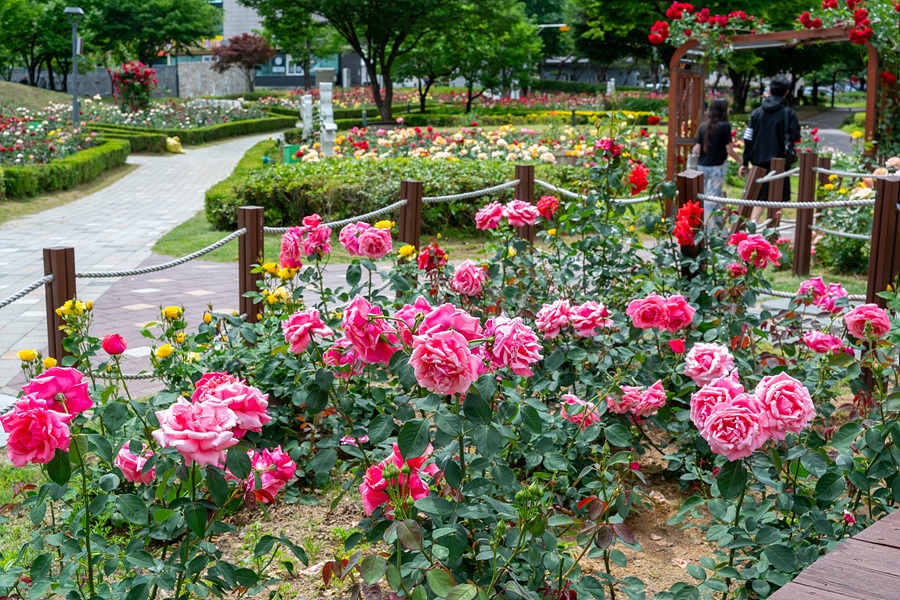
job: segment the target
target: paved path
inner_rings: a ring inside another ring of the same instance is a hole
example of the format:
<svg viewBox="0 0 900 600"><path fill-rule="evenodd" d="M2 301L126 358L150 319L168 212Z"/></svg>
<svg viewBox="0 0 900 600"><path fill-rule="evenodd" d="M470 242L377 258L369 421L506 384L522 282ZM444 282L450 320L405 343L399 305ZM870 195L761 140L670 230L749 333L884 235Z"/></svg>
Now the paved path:
<svg viewBox="0 0 900 600"><path fill-rule="evenodd" d="M77 270L123 270L135 268L150 259L152 245L164 234L202 209L205 189L229 175L248 148L271 135L267 134L242 138L219 144L188 150L186 155L130 156L127 163L140 165L133 172L100 191L68 204L4 224L0 228L0 297L6 297L43 276L42 248L54 246L74 246ZM0 392L16 394L8 385L21 370L15 353L22 348L46 349L45 308L43 290L39 290L0 310ZM79 298L95 301L116 283L116 279L78 279ZM153 276L146 276L140 284L145 290L160 287L152 282ZM155 298L144 302L156 306L163 300Z"/></svg>
<svg viewBox="0 0 900 600"><path fill-rule="evenodd" d="M857 112L863 112L865 109L857 108L836 108L819 114L803 122L802 124L820 128L818 134L824 146L830 146L846 153L850 153L852 149L850 135L845 132L840 130L840 128L847 116Z"/></svg>

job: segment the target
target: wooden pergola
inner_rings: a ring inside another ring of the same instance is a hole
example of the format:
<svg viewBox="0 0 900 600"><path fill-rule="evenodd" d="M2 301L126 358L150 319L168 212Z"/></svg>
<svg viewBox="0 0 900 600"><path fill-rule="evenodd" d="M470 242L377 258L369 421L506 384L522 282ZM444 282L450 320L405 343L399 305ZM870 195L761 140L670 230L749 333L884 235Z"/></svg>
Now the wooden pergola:
<svg viewBox="0 0 900 600"><path fill-rule="evenodd" d="M699 127L703 120L706 76L702 48L698 40L689 40L676 50L670 62L667 170L667 178L673 181L676 171L686 166L687 157L696 141ZM842 26L821 29L788 31L730 36L728 39L735 51L769 48L789 48L807 44L849 42L848 31ZM867 40L866 47L868 58L865 139L872 142L874 133L879 61L877 51Z"/></svg>

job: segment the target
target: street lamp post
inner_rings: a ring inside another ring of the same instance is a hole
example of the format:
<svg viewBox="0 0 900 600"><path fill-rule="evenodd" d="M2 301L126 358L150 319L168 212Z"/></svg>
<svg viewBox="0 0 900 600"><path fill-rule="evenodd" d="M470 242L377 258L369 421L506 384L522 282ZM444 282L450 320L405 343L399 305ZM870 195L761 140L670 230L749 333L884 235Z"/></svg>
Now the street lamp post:
<svg viewBox="0 0 900 600"><path fill-rule="evenodd" d="M78 83L78 48L77 27L85 12L79 7L66 7L64 12L72 26L72 55L73 77L73 91L72 118L73 128L79 125Z"/></svg>

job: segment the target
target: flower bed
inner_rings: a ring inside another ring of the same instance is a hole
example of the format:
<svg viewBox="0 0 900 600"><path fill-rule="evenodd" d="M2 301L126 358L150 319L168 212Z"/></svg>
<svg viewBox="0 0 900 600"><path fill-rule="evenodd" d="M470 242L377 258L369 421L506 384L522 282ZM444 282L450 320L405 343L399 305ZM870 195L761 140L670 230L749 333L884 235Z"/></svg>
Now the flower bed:
<svg viewBox="0 0 900 600"><path fill-rule="evenodd" d="M168 101L163 104L153 104L149 108L132 112L124 112L115 106L85 99L82 110L85 123L100 123L139 128L162 130L188 130L234 122L260 119L267 116L266 112L259 107L227 106L212 105L200 102L182 102Z"/></svg>
<svg viewBox="0 0 900 600"><path fill-rule="evenodd" d="M11 166L20 166L49 163L51 160L64 158L80 151L97 145L99 141L95 133L79 128L71 128L71 121L66 122L65 112L31 114L24 109L14 114L5 115L0 112L0 165Z"/></svg>

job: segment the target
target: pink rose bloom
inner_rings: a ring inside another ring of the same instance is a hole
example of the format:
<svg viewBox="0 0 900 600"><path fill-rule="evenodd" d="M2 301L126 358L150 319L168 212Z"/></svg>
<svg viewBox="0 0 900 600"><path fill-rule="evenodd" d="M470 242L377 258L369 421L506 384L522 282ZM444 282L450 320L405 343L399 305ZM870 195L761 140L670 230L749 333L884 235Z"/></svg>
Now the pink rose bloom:
<svg viewBox="0 0 900 600"><path fill-rule="evenodd" d="M747 273L747 266L736 263L731 263L726 267L729 271L731 276L734 278L748 274Z"/></svg>
<svg viewBox="0 0 900 600"><path fill-rule="evenodd" d="M244 490L263 493L257 494L257 498L264 503L272 502L279 491L281 491L294 475L297 467L293 460L279 446L272 450L265 449L258 453L252 450L248 451L251 461L251 465L254 472L259 475L261 487L256 486L254 474L247 478Z"/></svg>
<svg viewBox="0 0 900 600"><path fill-rule="evenodd" d="M665 405L666 399L666 394L660 379L640 394L637 405L633 408L633 413L640 417L648 417L654 415L659 409Z"/></svg>
<svg viewBox="0 0 900 600"><path fill-rule="evenodd" d="M75 415L53 409L54 402L49 399L27 394L19 399L10 413L0 417L0 423L8 436L7 443L7 455L14 467L22 467L28 463L39 464L49 463L54 457L57 448L67 452L71 436L68 423Z"/></svg>
<svg viewBox="0 0 900 600"><path fill-rule="evenodd" d="M234 431L235 438L241 439L247 431L261 432L262 427L272 419L266 413L268 394L263 394L259 389L247 385L240 381L222 384L210 391L208 395L204 398L203 403L219 403L227 407L235 414L237 422Z"/></svg>
<svg viewBox="0 0 900 600"><path fill-rule="evenodd" d="M146 444L143 445L141 455L132 455L126 443L119 451L114 460L114 465L121 470L125 479L130 482L139 483L146 485L150 485L154 479L155 475L155 466L151 468L148 472L142 474L143 468L150 456L153 456L153 452L146 453Z"/></svg>
<svg viewBox="0 0 900 600"><path fill-rule="evenodd" d="M358 239L359 254L372 260L381 259L392 251L392 241L389 229L380 229L373 227L369 227L360 233Z"/></svg>
<svg viewBox="0 0 900 600"><path fill-rule="evenodd" d="M696 309L687 303L683 296L679 295L670 296L666 301L667 317L664 329L670 332L675 332L690 325Z"/></svg>
<svg viewBox="0 0 900 600"><path fill-rule="evenodd" d="M543 333L544 339L552 339L556 337L560 334L562 328L569 325L572 317L572 309L568 300L562 299L549 304L544 304L536 316L536 325L538 330Z"/></svg>
<svg viewBox="0 0 900 600"><path fill-rule="evenodd" d="M417 334L432 334L448 330L457 331L469 342L486 337L479 318L474 317L464 310L449 303L445 303L427 313L424 318Z"/></svg>
<svg viewBox="0 0 900 600"><path fill-rule="evenodd" d="M783 440L787 432L799 433L815 418L816 410L808 390L797 380L783 373L777 375L765 377L760 381L755 390L755 397L768 421L766 425L771 436L779 440Z"/></svg>
<svg viewBox="0 0 900 600"><path fill-rule="evenodd" d="M286 343L290 344L290 351L298 354L304 351L315 336L318 338L334 336L334 332L324 324L319 315L319 311L315 309L308 309L295 312L287 320L282 322L281 325Z"/></svg>
<svg viewBox="0 0 900 600"><path fill-rule="evenodd" d="M597 335L597 329L612 326L612 321L609 317L609 312L604 305L593 301L588 301L572 308L570 314L570 321L578 336L583 337L593 337Z"/></svg>
<svg viewBox="0 0 900 600"><path fill-rule="evenodd" d="M719 378L705 385L698 391L692 394L690 404L690 418L698 430L702 430L705 423L713 408L717 405L731 400L745 393L745 389L738 380L736 372L731 375Z"/></svg>
<svg viewBox="0 0 900 600"><path fill-rule="evenodd" d="M843 350L843 341L838 337L819 331L812 331L804 334L802 337L803 342L813 351L820 354L825 354L829 352L837 352Z"/></svg>
<svg viewBox="0 0 900 600"><path fill-rule="evenodd" d="M515 199L506 204L503 208L503 216L507 218L511 226L517 226L534 225L539 214L537 207L533 205L523 201Z"/></svg>
<svg viewBox="0 0 900 600"><path fill-rule="evenodd" d="M402 342L408 346L412 346L412 335L416 325L417 315L421 314L424 315L432 311L434 307L420 294L412 305L407 304L395 312L394 317L403 321L405 325L395 322L395 326Z"/></svg>
<svg viewBox="0 0 900 600"><path fill-rule="evenodd" d="M225 461L225 450L239 442L233 431L237 424L237 416L227 405L217 402L192 403L180 398L166 410L155 412L161 428L151 433L162 448L174 447L185 459L188 466L196 463L202 466L217 465Z"/></svg>
<svg viewBox="0 0 900 600"><path fill-rule="evenodd" d="M202 402L206 400L218 386L243 381L225 372L210 372L203 375L195 384L195 390L190 399L195 402Z"/></svg>
<svg viewBox="0 0 900 600"><path fill-rule="evenodd" d="M348 445L357 446L362 443L368 443L369 439L368 435L364 435L358 438L354 438L350 436L346 436L342 437L340 441L341 445Z"/></svg>
<svg viewBox="0 0 900 600"><path fill-rule="evenodd" d="M890 328L890 321L887 312L875 304L865 304L855 308L844 316L844 320L851 335L859 339L866 339L867 335L866 332L867 326L870 327L871 335L876 338L881 338L889 332Z"/></svg>
<svg viewBox="0 0 900 600"><path fill-rule="evenodd" d="M741 394L731 400L715 405L710 412L700 432L701 436L708 442L713 452L725 456L730 461L749 456L769 439L769 434L765 424L766 417L762 413L757 401L747 394Z"/></svg>
<svg viewBox="0 0 900 600"><path fill-rule="evenodd" d="M327 255L331 252L331 243L330 241L331 229L327 227L318 227L309 230L304 233L301 243L303 253L308 257L315 255L323 257Z"/></svg>
<svg viewBox="0 0 900 600"><path fill-rule="evenodd" d="M623 386L621 388L623 392L623 397L619 399L613 396L607 396L608 411L619 414L624 414L634 410L638 405L644 392L643 388L639 386Z"/></svg>
<svg viewBox="0 0 900 600"><path fill-rule="evenodd" d="M393 519L394 507L387 492L388 487L396 489L396 494L402 497L410 497L414 500L429 496L429 486L423 482L420 476L422 465L433 450L430 444L423 457L404 462L397 449L381 463L368 468L359 489L361 493L366 514L371 515L377 507L387 503L385 514L389 519ZM384 468L389 464L394 464L398 469L402 469L405 463L410 466L410 473L406 475L401 473L398 477L389 482L382 475Z"/></svg>
<svg viewBox="0 0 900 600"><path fill-rule="evenodd" d="M632 317L634 326L641 329L664 328L668 320L668 307L665 298L656 294L656 292L653 292L645 298L641 299L636 299L630 302L626 310L626 315Z"/></svg>
<svg viewBox="0 0 900 600"><path fill-rule="evenodd" d="M127 343L121 335L117 334L106 335L102 340L101 346L106 353L112 356L122 354L127 348Z"/></svg>
<svg viewBox="0 0 900 600"><path fill-rule="evenodd" d="M368 223L351 223L342 228L339 234L339 241L351 256L357 256L361 254L359 248L359 235L365 230L371 227Z"/></svg>
<svg viewBox="0 0 900 600"><path fill-rule="evenodd" d="M345 309L342 321L345 336L353 345L360 359L368 363L388 363L391 357L397 350L398 339L396 333L386 320L381 318L382 312L380 307L371 305L363 296L357 296Z"/></svg>
<svg viewBox="0 0 900 600"><path fill-rule="evenodd" d="M839 314L844 308L836 305L836 300L849 296L840 283L833 283L828 285L826 293L815 301L815 304L828 312L832 314Z"/></svg>
<svg viewBox="0 0 900 600"><path fill-rule="evenodd" d="M485 269L468 258L456 268L450 286L452 290L464 295L473 296L480 294L482 290L482 285L486 279Z"/></svg>
<svg viewBox="0 0 900 600"><path fill-rule="evenodd" d="M783 255L777 247L769 242L760 234L748 234L738 245L738 253L741 259L746 262L751 263L757 268L764 268L770 264L775 266L779 266L778 259Z"/></svg>
<svg viewBox="0 0 900 600"><path fill-rule="evenodd" d="M591 402L583 401L573 394L566 394L562 396L563 404L560 414L561 417L579 426L582 431L591 425L601 421L597 414L597 406Z"/></svg>
<svg viewBox="0 0 900 600"><path fill-rule="evenodd" d="M528 378L534 374L530 366L542 358L541 351L542 347L534 331L525 325L521 318L510 319L502 316L487 321L485 336L494 338L486 352L486 356L493 367L498 368L508 367L516 374Z"/></svg>
<svg viewBox="0 0 900 600"><path fill-rule="evenodd" d="M826 294L826 285L821 277L814 277L801 283L796 294L799 295L811 294L814 300Z"/></svg>
<svg viewBox="0 0 900 600"><path fill-rule="evenodd" d="M349 340L345 338L341 338L324 353L323 360L324 363L334 368L334 372L337 377L347 378L357 375L362 372L362 364L355 349Z"/></svg>
<svg viewBox="0 0 900 600"><path fill-rule="evenodd" d="M692 379L698 385L704 385L716 379L729 375L734 368L734 357L725 345L713 343L696 343L685 357L685 367L684 374Z"/></svg>
<svg viewBox="0 0 900 600"><path fill-rule="evenodd" d="M423 472L433 477L441 472L434 463L425 464L431 457L434 451L433 444L429 443L421 456L407 460L406 463L412 470ZM393 449L392 458L396 465L402 467L403 461L398 442L394 442L392 447Z"/></svg>
<svg viewBox="0 0 900 600"><path fill-rule="evenodd" d="M303 228L308 229L313 229L318 228L321 224L321 217L316 213L307 216L302 219Z"/></svg>
<svg viewBox="0 0 900 600"><path fill-rule="evenodd" d="M479 361L468 348L468 342L464 336L455 331L442 331L432 334L418 335L414 337L413 348L409 363L413 367L417 382L428 390L440 394L465 393L478 377L479 369Z"/></svg>
<svg viewBox="0 0 900 600"><path fill-rule="evenodd" d="M503 218L503 206L498 202L491 202L477 211L475 218L476 224L476 228L480 230L486 230L496 228L498 224Z"/></svg>
<svg viewBox="0 0 900 600"><path fill-rule="evenodd" d="M52 367L34 378L23 387L24 394L46 399L50 402L50 409L59 412L65 412L74 415L94 407L88 393L88 383L82 380L84 375L76 369L67 367Z"/></svg>
<svg viewBox="0 0 900 600"><path fill-rule="evenodd" d="M302 260L303 252L301 232L301 228L297 227L291 227L288 231L283 234L281 244L280 263L283 268L298 268L302 267Z"/></svg>
<svg viewBox="0 0 900 600"><path fill-rule="evenodd" d="M683 354L685 351L685 344L683 339L675 339L667 341L672 351L676 354Z"/></svg>

